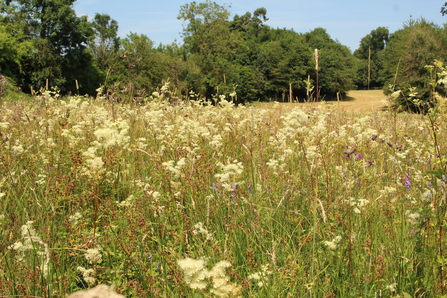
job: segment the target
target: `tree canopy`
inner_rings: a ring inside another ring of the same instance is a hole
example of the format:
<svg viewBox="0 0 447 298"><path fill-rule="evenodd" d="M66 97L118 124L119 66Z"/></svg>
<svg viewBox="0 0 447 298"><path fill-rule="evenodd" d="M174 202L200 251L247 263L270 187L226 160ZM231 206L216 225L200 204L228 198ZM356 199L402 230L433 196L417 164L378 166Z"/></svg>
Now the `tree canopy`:
<svg viewBox="0 0 447 298"><path fill-rule="evenodd" d="M44 87L48 81L51 86L58 86L63 94L78 92L82 94L95 95L97 87L103 86L108 94L122 94L132 89L131 95L147 96L167 81L174 83L176 95L186 97L192 92L203 97L210 98L224 95L240 102L256 100L306 100L314 98L317 91L326 100L342 95L355 88L391 88L414 86L427 90L427 82L422 79L425 65L432 63L434 59L446 59L446 30L423 19L408 21L402 29L390 34L386 27L378 27L362 38L354 53L331 37L323 27L304 33L298 33L290 29L271 28L268 24L268 10L263 7L257 8L252 12L232 16L229 10L230 6L220 5L210 0L185 4L180 7L178 19L183 20L183 42L157 46L148 36L131 32L124 38L118 37L118 24L111 16L97 13L92 19L77 16L73 8L74 0L0 0L0 73L8 77L26 92ZM447 2L441 9L442 15L447 13ZM318 71L316 65L315 52L318 52Z"/></svg>

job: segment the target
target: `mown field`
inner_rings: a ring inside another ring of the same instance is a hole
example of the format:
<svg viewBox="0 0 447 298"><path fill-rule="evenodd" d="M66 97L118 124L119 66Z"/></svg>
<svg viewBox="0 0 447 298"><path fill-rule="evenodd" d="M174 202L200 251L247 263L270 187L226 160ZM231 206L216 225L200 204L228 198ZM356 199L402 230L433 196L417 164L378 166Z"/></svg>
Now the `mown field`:
<svg viewBox="0 0 447 298"><path fill-rule="evenodd" d="M200 102L186 102L173 105L162 101L137 106L76 97L59 99L46 94L28 102L2 102L0 114L0 297L64 297L70 293L100 284L113 285L115 291L129 297L443 297L447 294L446 281L446 139L444 118L382 111L374 101L359 114L338 109L355 102L311 105L270 104L267 108L261 105L236 107L224 100L217 106Z"/></svg>
<svg viewBox="0 0 447 298"><path fill-rule="evenodd" d="M387 105L387 96L383 94L383 90L353 90L348 92L347 96L341 101L330 101L326 102L326 104L335 106L338 111L343 111L361 113L378 111L386 109ZM281 105L286 106L290 108L296 107L297 105L302 106L307 108L311 107L315 107L321 104L317 102L308 102L306 103L281 103ZM256 103L256 106L267 108L272 105L272 103L262 103Z"/></svg>

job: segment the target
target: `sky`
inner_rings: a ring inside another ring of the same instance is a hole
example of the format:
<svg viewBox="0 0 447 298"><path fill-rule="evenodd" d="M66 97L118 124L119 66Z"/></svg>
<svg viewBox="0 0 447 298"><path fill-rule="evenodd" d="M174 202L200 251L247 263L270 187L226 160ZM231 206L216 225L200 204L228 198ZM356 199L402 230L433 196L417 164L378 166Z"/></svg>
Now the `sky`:
<svg viewBox="0 0 447 298"><path fill-rule="evenodd" d="M357 49L362 38L379 27L387 27L391 33L403 28L403 25L411 19L415 20L421 17L440 26L447 22L447 15L443 17L440 11L446 0L273 0L234 0L226 1L214 0L217 4L227 7L231 14L230 20L235 15L242 15L248 12L252 13L258 8L264 7L267 11L267 25L273 28L292 29L296 32L301 33L309 32L318 27L324 28L333 39L348 47L353 51ZM93 18L96 13L107 14L118 22L119 28L118 36L125 37L131 32L146 35L156 44L168 44L176 41L182 43L182 34L185 23L177 18L182 5L192 2L191 0L78 0L74 4L74 9L79 16L86 15Z"/></svg>

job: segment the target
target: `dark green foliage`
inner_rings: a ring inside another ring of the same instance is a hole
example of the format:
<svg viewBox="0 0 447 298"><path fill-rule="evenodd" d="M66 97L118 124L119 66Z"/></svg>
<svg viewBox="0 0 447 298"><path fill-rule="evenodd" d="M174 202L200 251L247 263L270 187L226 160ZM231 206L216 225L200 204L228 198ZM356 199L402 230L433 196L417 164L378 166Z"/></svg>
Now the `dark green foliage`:
<svg viewBox="0 0 447 298"><path fill-rule="evenodd" d="M22 61L22 72L17 72L15 75L25 89L32 87L37 90L45 86L47 79L50 86L58 86L64 93L77 91L75 81L79 81L82 93L94 93L93 85L98 85L99 73L92 64L91 56L86 49L86 44L88 40L94 33L92 28L86 17L77 17L72 7L75 0L44 0L40 1L19 0L15 1L1 1L1 6L5 15L3 23L9 26L15 25L21 34L14 33L13 37L22 42L30 41L34 48Z"/></svg>
<svg viewBox="0 0 447 298"><path fill-rule="evenodd" d="M318 74L318 97L330 100L355 88L379 88L390 85L392 90L403 90L418 86L424 96L428 89L423 68L435 59L442 60L447 56L445 30L424 20L410 21L400 30L390 35L387 28L379 27L363 38L353 55L349 49L331 38L324 28L318 28L303 34L287 29L272 28L267 25L267 9L262 7L242 15L235 15L231 20L229 9L209 0L201 3L193 2L181 6L178 18L184 21L183 44L160 45L156 47L147 35L131 33L124 39L117 37L118 23L108 15L96 14L91 22L85 17L77 17L73 9L74 0L14 0L0 0L0 73L8 77L18 86L27 92L45 87L48 79L49 87L57 86L63 94L75 93L95 95L97 87L104 86L104 91L116 98L126 93L129 99L149 98L152 92L169 80L175 87L171 89L175 96L186 97L192 91L200 96L208 98L224 95L240 103L256 100L274 100L283 101L308 99L315 97ZM319 54L318 73L314 54L316 48ZM444 15L447 4L440 10Z"/></svg>
<svg viewBox="0 0 447 298"><path fill-rule="evenodd" d="M384 89L388 94L396 90L402 90L404 94L411 94L410 88L417 88L420 98L427 103L430 99L430 78L427 74L426 66L431 64L436 60L444 61L447 57L447 37L445 29L439 27L423 19L418 20L411 20L405 24L404 28L395 32L391 35L387 46L383 52L383 75L386 80ZM408 100L404 100L406 102L405 109L416 111L420 109Z"/></svg>
<svg viewBox="0 0 447 298"><path fill-rule="evenodd" d="M373 30L361 40L359 48L354 52L354 56L358 59L358 70L356 82L359 87L364 89L381 88L383 87L384 79L381 75L381 71L383 67L383 63L381 55L386 47L389 39L389 32L387 28L383 27Z"/></svg>
<svg viewBox="0 0 447 298"><path fill-rule="evenodd" d="M348 48L331 39L324 28L318 28L306 34L306 39L312 49L319 49L319 84L320 94L329 96L330 97L336 95L337 93L344 94L348 91L355 88L354 82L355 74L355 60Z"/></svg>
<svg viewBox="0 0 447 298"><path fill-rule="evenodd" d="M114 20L108 15L100 14L96 13L96 14L92 23L92 27L95 31L95 35L88 42L88 47L91 51L96 63L101 70L105 71L109 68L112 63L118 56L118 52L120 45L120 39L117 35L118 29L118 23Z"/></svg>

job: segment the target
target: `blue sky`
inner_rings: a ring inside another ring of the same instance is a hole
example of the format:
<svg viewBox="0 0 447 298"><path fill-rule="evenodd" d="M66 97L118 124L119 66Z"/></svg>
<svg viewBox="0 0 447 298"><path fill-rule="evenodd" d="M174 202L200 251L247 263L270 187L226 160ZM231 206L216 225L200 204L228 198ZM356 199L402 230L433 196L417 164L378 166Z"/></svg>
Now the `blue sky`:
<svg viewBox="0 0 447 298"><path fill-rule="evenodd" d="M268 20L266 24L274 28L281 28L292 29L296 32L305 33L319 27L325 28L332 38L347 46L353 51L358 48L360 39L378 27L387 27L391 33L402 28L406 21L422 17L440 26L447 22L447 16L441 16L440 9L446 0L305 0L277 0L273 1L261 0L234 0L232 1L213 1L221 5L227 6L232 15L242 15L262 7L266 8ZM193 1L183 0L78 0L73 4L77 14L93 17L97 13L108 14L119 23L119 36L124 37L131 32L147 35L156 45L160 43L167 44L177 39L178 43L182 41L183 22L177 18L181 6Z"/></svg>

